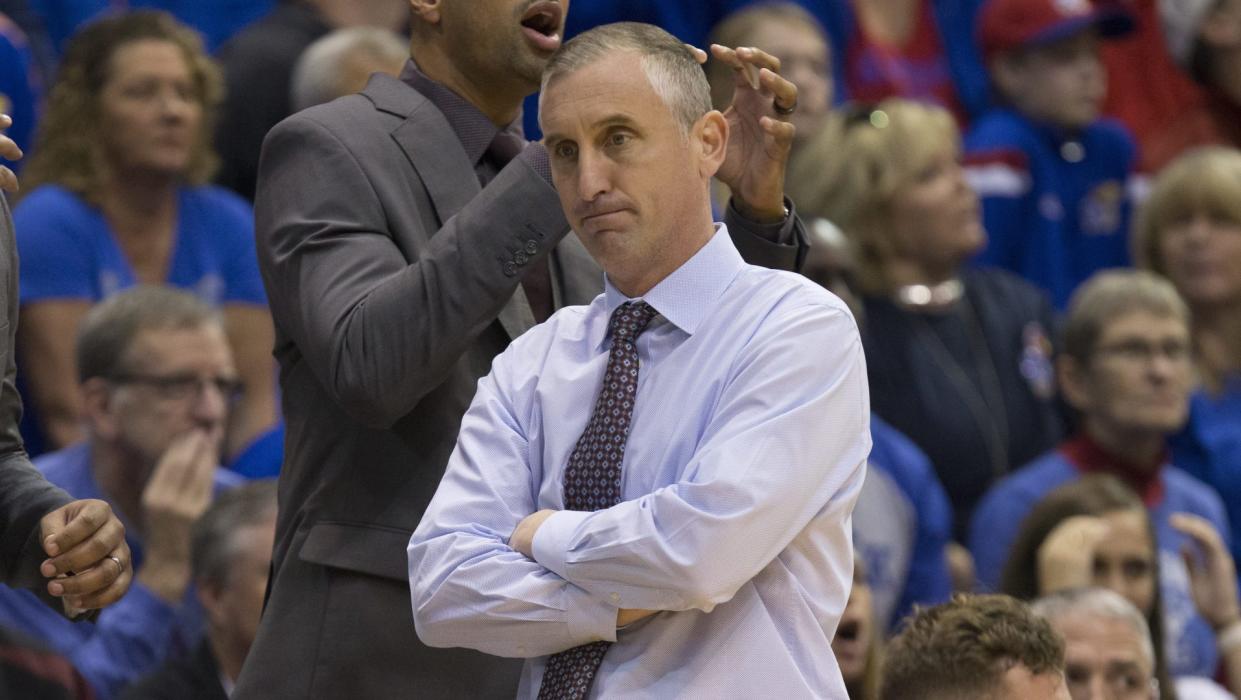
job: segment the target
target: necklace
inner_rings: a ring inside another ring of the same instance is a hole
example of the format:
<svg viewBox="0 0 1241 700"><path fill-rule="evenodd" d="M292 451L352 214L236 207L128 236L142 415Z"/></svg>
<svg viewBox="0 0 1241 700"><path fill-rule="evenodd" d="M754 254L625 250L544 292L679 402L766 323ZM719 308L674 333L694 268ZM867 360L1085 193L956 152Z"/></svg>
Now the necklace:
<svg viewBox="0 0 1241 700"><path fill-rule="evenodd" d="M942 308L955 303L963 296L963 286L959 278L953 278L946 281L932 285L917 284L901 286L896 290L895 295L897 302L906 308L924 310L929 309Z"/></svg>

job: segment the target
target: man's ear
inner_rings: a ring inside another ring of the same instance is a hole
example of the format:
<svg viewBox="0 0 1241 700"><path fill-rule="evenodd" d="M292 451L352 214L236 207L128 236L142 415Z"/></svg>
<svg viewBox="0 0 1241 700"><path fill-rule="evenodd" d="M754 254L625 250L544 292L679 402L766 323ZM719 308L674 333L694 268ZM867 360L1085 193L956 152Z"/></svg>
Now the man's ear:
<svg viewBox="0 0 1241 700"><path fill-rule="evenodd" d="M79 388L82 408L82 417L90 427L92 433L106 440L114 437L117 433L117 422L112 409L112 391L107 381L100 377L93 377L82 383Z"/></svg>
<svg viewBox="0 0 1241 700"><path fill-rule="evenodd" d="M713 177L724 161L727 152L729 133L729 126L727 121L718 110L712 110L698 120L694 127L692 142L697 152L700 175L706 179Z"/></svg>
<svg viewBox="0 0 1241 700"><path fill-rule="evenodd" d="M1089 370L1074 358L1062 353L1056 360L1057 381L1061 392L1068 404L1077 411L1087 413L1092 402L1088 374Z"/></svg>
<svg viewBox="0 0 1241 700"><path fill-rule="evenodd" d="M443 0L409 0L412 13L418 19L428 24L437 25L441 20L441 9Z"/></svg>

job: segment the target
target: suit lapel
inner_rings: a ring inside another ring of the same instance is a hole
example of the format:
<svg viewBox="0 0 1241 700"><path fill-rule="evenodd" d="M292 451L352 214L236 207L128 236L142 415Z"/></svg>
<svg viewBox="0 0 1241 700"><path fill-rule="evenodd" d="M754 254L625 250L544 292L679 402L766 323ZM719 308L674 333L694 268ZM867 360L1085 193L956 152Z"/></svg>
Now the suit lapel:
<svg viewBox="0 0 1241 700"><path fill-rule="evenodd" d="M481 192L481 185L466 152L442 112L418 92L399 80L380 74L373 77L364 92L378 109L403 117L403 121L391 132L391 136L404 153L428 192L436 211L436 218L442 224L454 216L469 202ZM510 338L516 338L534 325L535 318L520 284L498 315L498 320Z"/></svg>

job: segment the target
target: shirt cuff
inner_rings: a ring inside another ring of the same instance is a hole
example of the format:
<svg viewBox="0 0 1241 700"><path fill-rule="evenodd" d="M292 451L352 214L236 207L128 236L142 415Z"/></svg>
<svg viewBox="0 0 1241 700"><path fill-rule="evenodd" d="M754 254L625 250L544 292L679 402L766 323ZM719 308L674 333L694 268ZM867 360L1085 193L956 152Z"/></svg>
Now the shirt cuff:
<svg viewBox="0 0 1241 700"><path fill-rule="evenodd" d="M536 141L528 144L516 158L523 160L528 165L550 185L552 184L552 177L549 158L546 149L542 143Z"/></svg>
<svg viewBox="0 0 1241 700"><path fill-rule="evenodd" d="M571 583L566 583L565 592L565 610L566 622L572 644L578 645L598 641L616 642L617 620L619 608L608 602L594 598L589 592Z"/></svg>
<svg viewBox="0 0 1241 700"><path fill-rule="evenodd" d="M572 537L582 522L592 514L588 511L569 511L564 510L554 513L543 521L536 532L532 542L532 552L534 560L563 579L568 580L566 559Z"/></svg>
<svg viewBox="0 0 1241 700"><path fill-rule="evenodd" d="M794 228L795 214L792 201L786 196L784 200L784 206L787 213L782 221L769 223L762 223L756 222L742 215L735 205L735 197L729 197L728 208L730 213L736 218L746 222L748 230L771 243L782 245L789 245L794 243Z"/></svg>

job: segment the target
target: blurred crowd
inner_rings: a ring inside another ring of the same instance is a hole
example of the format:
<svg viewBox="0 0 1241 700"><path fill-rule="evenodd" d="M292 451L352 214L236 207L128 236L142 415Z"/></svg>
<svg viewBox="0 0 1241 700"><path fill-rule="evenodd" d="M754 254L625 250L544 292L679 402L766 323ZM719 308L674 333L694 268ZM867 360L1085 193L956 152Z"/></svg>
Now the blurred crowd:
<svg viewBox="0 0 1241 700"><path fill-rule="evenodd" d="M872 402L870 466L853 517L854 585L832 646L853 699L902 698L926 684L1017 683L951 662L964 657L984 670L1002 658L1033 684L1048 671L1064 672L1071 698L1215 698L1241 694L1241 608L1235 563L1241 548L1241 0L574 0L565 35L619 19L656 23L692 45L755 46L773 55L799 92L786 188L813 240L801 272L848 302L862 332ZM28 592L0 587L0 645L22 649L30 697L227 697L256 633L271 557L284 434L273 349L276 337L256 254L253 210L263 139L274 125L294 113L361 90L375 72L399 76L409 63L409 4L403 0L133 0L0 0L0 109L25 157L2 162L18 174L21 192L9 195L21 266L16 380L25 408L21 437L45 477L75 497L107 500L126 526L135 579L129 594L89 622L68 622ZM978 650L980 618L1015 617L1026 632ZM735 84L730 66L706 62L716 107L729 105ZM536 137L537 101L525 108L525 135ZM717 185L718 211L728 208L728 187Z"/></svg>

